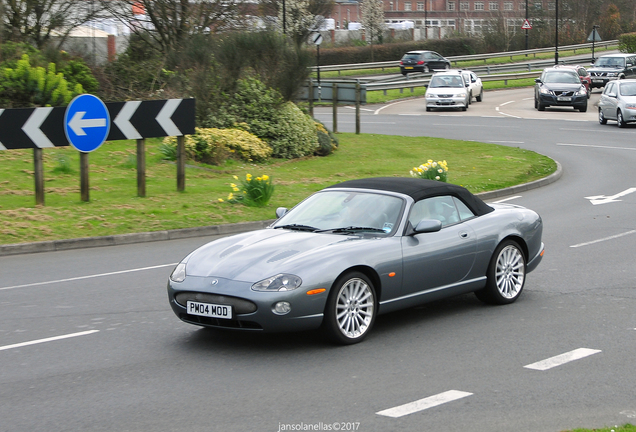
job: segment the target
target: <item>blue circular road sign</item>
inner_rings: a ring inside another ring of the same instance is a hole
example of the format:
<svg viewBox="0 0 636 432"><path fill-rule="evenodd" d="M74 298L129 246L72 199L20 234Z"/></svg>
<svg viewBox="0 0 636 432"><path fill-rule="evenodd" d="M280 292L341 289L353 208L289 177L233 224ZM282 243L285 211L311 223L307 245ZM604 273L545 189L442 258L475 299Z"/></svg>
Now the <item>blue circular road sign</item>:
<svg viewBox="0 0 636 432"><path fill-rule="evenodd" d="M95 150L101 146L105 141L108 135L110 127L110 116L107 107L100 99L93 95L87 94L83 94L74 98L67 107L64 118L64 127L65 133L70 144L79 151L84 152L90 152Z"/></svg>

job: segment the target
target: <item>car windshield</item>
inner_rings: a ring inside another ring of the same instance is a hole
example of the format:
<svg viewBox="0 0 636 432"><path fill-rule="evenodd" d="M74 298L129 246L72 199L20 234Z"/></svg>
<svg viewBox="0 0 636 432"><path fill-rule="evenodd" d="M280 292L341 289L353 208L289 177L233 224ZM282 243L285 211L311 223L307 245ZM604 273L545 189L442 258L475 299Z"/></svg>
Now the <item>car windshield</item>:
<svg viewBox="0 0 636 432"><path fill-rule="evenodd" d="M577 84L581 83L579 76L575 73L568 72L562 71L551 71L544 74L543 83L558 83Z"/></svg>
<svg viewBox="0 0 636 432"><path fill-rule="evenodd" d="M462 78L458 75L456 76L434 76L431 80L429 84L429 88L442 88L446 87L455 88L460 88L465 87Z"/></svg>
<svg viewBox="0 0 636 432"><path fill-rule="evenodd" d="M608 67L621 68L625 66L625 60L624 58L612 57L600 57L593 66L602 67Z"/></svg>
<svg viewBox="0 0 636 432"><path fill-rule="evenodd" d="M636 83L621 83L620 88L620 94L623 96L636 96Z"/></svg>
<svg viewBox="0 0 636 432"><path fill-rule="evenodd" d="M400 198L388 195L366 192L338 191L323 191L313 195L298 205L276 222L273 228L283 228L310 231L332 232L337 234L357 232L376 232L380 234L390 234L398 224L404 201Z"/></svg>

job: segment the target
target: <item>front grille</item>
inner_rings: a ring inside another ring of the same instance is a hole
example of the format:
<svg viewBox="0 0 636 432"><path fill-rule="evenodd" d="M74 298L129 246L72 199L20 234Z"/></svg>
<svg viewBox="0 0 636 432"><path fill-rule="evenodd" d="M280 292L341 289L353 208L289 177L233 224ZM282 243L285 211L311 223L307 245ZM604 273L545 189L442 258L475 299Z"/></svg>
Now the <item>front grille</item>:
<svg viewBox="0 0 636 432"><path fill-rule="evenodd" d="M195 301L197 302L231 306L236 314L249 314L254 312L257 310L257 306L252 302L247 300L229 296L219 295L206 293L188 292L180 292L175 295L175 299L181 306L186 307L188 301Z"/></svg>
<svg viewBox="0 0 636 432"><path fill-rule="evenodd" d="M572 91L554 91L554 94L557 96L569 97L574 96L574 92Z"/></svg>
<svg viewBox="0 0 636 432"><path fill-rule="evenodd" d="M606 76L607 73L605 72L592 72L589 74L593 77L602 77Z"/></svg>
<svg viewBox="0 0 636 432"><path fill-rule="evenodd" d="M178 316L183 321L195 324L206 326L235 329L254 330L262 330L262 327L257 323L252 321L220 319L216 318L199 316L182 313Z"/></svg>

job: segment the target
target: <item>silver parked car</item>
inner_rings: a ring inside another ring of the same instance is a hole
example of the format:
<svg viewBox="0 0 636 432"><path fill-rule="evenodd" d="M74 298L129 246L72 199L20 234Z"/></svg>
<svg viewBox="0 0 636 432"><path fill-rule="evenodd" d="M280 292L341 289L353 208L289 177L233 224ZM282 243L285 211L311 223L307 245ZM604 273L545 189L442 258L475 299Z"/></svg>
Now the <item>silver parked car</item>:
<svg viewBox="0 0 636 432"><path fill-rule="evenodd" d="M518 299L523 289L527 274L537 267L543 256L542 221L538 214L523 207L506 204L487 204L461 186L414 178L372 178L342 182L315 193L290 210L277 209L278 220L265 229L224 238L206 244L191 253L178 264L168 280L169 304L182 321L196 325L248 331L288 331L321 328L337 343L350 344L363 340L369 333L378 315L446 297L472 292L482 301L494 304L508 304Z"/></svg>
<svg viewBox="0 0 636 432"><path fill-rule="evenodd" d="M636 79L626 79L611 81L606 85L599 102L599 124L606 124L608 120L616 120L618 127L624 127L630 122L636 122Z"/></svg>

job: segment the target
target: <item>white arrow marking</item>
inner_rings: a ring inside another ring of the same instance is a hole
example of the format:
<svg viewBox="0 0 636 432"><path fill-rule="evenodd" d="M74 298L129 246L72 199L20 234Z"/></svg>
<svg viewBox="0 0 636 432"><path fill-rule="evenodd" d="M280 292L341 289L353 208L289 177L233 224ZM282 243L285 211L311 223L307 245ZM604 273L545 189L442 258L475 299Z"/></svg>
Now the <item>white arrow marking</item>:
<svg viewBox="0 0 636 432"><path fill-rule="evenodd" d="M85 128L96 127L106 127L106 118L86 119L83 118L86 113L85 111L76 111L68 125L73 131L77 136L86 136Z"/></svg>
<svg viewBox="0 0 636 432"><path fill-rule="evenodd" d="M115 125L117 126L127 139L142 139L142 137L139 133L130 122L131 117L134 114L141 103L141 101L130 101L125 103L125 104L114 120Z"/></svg>
<svg viewBox="0 0 636 432"><path fill-rule="evenodd" d="M26 135L30 138L37 147L42 148L54 147L54 145L44 133L40 129L40 127L53 109L53 107L44 107L40 108L35 108L33 112L23 126L22 129Z"/></svg>
<svg viewBox="0 0 636 432"><path fill-rule="evenodd" d="M0 143L0 150L6 150L6 148L2 143L1 141ZM0 117L4 111L4 109L0 109Z"/></svg>
<svg viewBox="0 0 636 432"><path fill-rule="evenodd" d="M179 130L171 119L172 116L178 107L182 100L183 99L169 99L165 104L157 116L156 120L166 133L166 136L180 136L184 134Z"/></svg>
<svg viewBox="0 0 636 432"><path fill-rule="evenodd" d="M617 199L617 198L636 192L636 188L629 188L629 189L614 195L608 197L603 195L595 196L585 197L585 199L589 199L592 204L595 205L604 204L608 203L622 201Z"/></svg>

